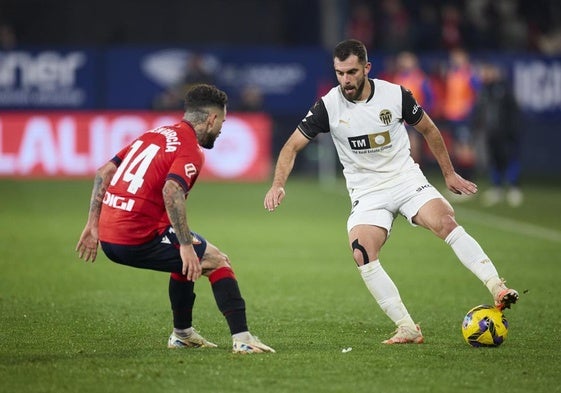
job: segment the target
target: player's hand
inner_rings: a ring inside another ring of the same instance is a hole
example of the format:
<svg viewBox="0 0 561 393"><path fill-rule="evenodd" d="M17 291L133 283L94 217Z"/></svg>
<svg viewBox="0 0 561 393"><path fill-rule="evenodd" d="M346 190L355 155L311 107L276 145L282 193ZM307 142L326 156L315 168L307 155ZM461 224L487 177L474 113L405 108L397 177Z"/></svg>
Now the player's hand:
<svg viewBox="0 0 561 393"><path fill-rule="evenodd" d="M446 184L448 189L452 192L456 194L465 195L471 195L477 193L478 189L477 185L470 181L465 179L455 172L445 177Z"/></svg>
<svg viewBox="0 0 561 393"><path fill-rule="evenodd" d="M276 186L272 186L267 193L264 200L264 206L268 211L272 211L276 209L280 204L286 195L285 191L283 187Z"/></svg>
<svg viewBox="0 0 561 393"><path fill-rule="evenodd" d="M202 268L197 255L192 245L186 245L182 244L180 247L180 254L182 261L182 274L187 276L187 279L194 282L196 280L201 276L202 272Z"/></svg>
<svg viewBox="0 0 561 393"><path fill-rule="evenodd" d="M94 262L96 258L97 254L98 247L99 241L98 232L97 228L86 226L83 231L77 244L75 251L77 251L79 257L85 261L89 261Z"/></svg>

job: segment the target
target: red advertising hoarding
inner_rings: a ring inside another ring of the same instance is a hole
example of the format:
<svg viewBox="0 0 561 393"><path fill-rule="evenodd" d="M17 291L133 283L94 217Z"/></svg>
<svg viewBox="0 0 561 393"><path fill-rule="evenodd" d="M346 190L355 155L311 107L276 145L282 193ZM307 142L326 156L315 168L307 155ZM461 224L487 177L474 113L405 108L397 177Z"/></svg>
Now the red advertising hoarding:
<svg viewBox="0 0 561 393"><path fill-rule="evenodd" d="M89 177L125 145L147 130L180 121L182 113L173 112L123 111L93 111L91 112L17 112L0 114L0 177L42 178L55 177ZM211 150L205 150L206 161L200 178L218 180L262 181L268 179L271 168L271 143L272 123L268 116L261 113L241 114L229 113L220 136Z"/></svg>

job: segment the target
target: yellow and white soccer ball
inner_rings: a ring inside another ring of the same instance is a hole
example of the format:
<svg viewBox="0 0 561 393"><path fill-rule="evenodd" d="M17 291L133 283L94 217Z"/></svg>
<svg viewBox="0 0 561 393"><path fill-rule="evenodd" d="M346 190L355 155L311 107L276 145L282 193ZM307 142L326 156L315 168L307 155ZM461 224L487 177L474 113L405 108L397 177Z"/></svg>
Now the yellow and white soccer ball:
<svg viewBox="0 0 561 393"><path fill-rule="evenodd" d="M468 311L464 318L462 325L462 333L465 340L470 346L477 347L496 347L502 344L506 339L508 332L508 322L501 310L493 306L487 305L479 305Z"/></svg>

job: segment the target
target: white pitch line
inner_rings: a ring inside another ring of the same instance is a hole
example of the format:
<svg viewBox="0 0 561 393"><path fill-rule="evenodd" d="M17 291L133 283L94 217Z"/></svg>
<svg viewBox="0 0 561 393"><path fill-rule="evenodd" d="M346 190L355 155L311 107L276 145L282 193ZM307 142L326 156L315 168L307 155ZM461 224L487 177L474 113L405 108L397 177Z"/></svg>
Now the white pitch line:
<svg viewBox="0 0 561 393"><path fill-rule="evenodd" d="M470 221L493 228L516 234L529 236L550 241L557 243L561 243L561 231L551 229L528 223L481 212L467 208L462 208L455 205L454 210L462 216L460 221ZM345 188L326 187L324 190L341 195L346 194Z"/></svg>
<svg viewBox="0 0 561 393"><path fill-rule="evenodd" d="M455 211L461 213L462 220L476 222L479 224L509 232L547 240L558 243L561 243L561 232L552 229L546 228L536 225L518 221L486 213L482 213L471 209L455 207Z"/></svg>

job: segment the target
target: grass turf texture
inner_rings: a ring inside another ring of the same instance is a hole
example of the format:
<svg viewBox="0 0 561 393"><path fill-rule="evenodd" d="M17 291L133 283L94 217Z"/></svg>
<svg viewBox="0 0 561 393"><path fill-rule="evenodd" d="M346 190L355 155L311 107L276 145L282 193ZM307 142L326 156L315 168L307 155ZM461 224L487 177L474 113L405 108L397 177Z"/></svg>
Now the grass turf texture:
<svg viewBox="0 0 561 393"><path fill-rule="evenodd" d="M464 342L461 333L462 316L473 306L492 301L485 287L457 261L450 248L425 230L412 228L400 216L381 255L383 266L394 279L413 318L421 323L426 341L424 345L386 346L379 343L390 336L394 327L371 298L355 268L347 245L345 225L349 205L343 184L325 191L312 180L290 179L287 198L277 212L267 213L261 203L269 184L221 184L200 182L188 200L189 224L231 257L247 305L251 331L278 351L274 354L247 356L230 354L231 342L224 319L218 312L206 277L197 282L194 326L207 338L220 346L215 349L168 350L165 344L171 329L166 274L129 268L110 262L101 254L95 264L80 262L73 251L87 214L91 181L0 181L0 312L0 391L9 392L440 392L504 391L509 392L559 392L561 376L560 348L561 298L556 288L561 274L559 213L561 206L561 188L537 184L525 186L526 204L517 210L506 207L482 209L477 200L456 206L458 221L481 243L500 271L521 294L521 302L505 313L510 323L509 338L500 348L473 349Z"/></svg>

